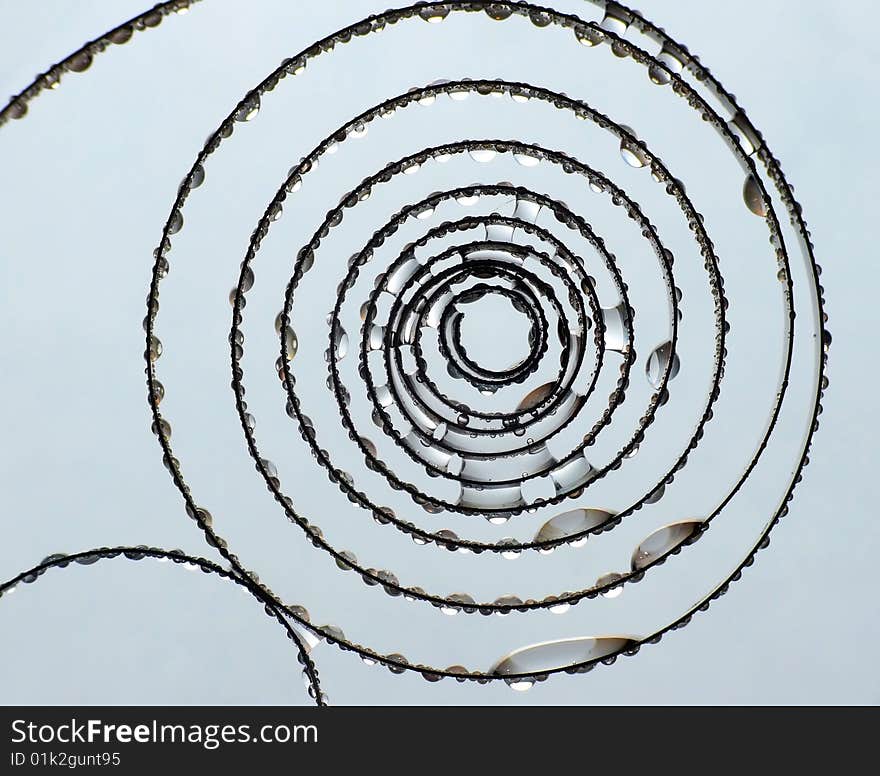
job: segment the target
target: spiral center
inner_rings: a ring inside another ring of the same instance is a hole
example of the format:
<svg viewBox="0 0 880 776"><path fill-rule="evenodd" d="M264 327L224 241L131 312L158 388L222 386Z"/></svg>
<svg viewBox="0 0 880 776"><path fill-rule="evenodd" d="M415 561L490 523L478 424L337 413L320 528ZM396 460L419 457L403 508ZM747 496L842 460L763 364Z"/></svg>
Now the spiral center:
<svg viewBox="0 0 880 776"><path fill-rule="evenodd" d="M509 297L500 293L488 292L460 308L462 315L460 325L461 345L469 360L487 372L502 373L514 370L526 361L531 352L530 335L532 324L527 314L516 308Z"/></svg>

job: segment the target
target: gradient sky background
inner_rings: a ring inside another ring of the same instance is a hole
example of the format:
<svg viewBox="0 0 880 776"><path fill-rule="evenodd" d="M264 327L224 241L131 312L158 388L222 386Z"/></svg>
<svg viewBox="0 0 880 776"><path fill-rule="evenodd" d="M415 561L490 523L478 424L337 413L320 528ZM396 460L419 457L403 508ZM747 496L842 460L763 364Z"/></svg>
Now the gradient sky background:
<svg viewBox="0 0 880 776"><path fill-rule="evenodd" d="M177 547L208 556L208 549L182 509L150 432L144 395L141 328L151 252L177 184L209 131L246 90L288 54L388 2L290 3L272 0L243 4L225 0L209 0L98 59L89 72L38 98L27 118L0 129L0 263L2 267L3 506L0 510L0 579L7 579L51 553L124 543ZM877 266L873 223L880 167L873 151L880 128L875 102L880 61L874 34L880 15L875 2L850 2L844 15L830 3L766 0L710 5L693 0L642 0L640 11L692 48L747 109L796 189L817 247L834 341L821 429L791 514L773 533L773 542L728 596L657 647L586 676L552 680L520 695L498 683L485 687L393 676L323 644L313 652L331 703L543 704L716 703L880 703L879 632L874 563L880 552L873 481L877 470ZM51 573L0 601L0 703L306 703L294 653L281 632L246 595L222 581L169 564L112 562ZM144 7L135 0L0 2L0 93L14 94L50 63ZM235 192L218 220L234 220ZM232 467L246 461L240 442Z"/></svg>

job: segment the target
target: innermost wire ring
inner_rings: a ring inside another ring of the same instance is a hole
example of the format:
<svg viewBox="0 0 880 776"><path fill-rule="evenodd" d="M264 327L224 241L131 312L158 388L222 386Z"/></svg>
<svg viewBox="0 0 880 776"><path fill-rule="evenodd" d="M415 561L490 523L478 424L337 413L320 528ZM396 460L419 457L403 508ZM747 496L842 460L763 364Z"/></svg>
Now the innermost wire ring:
<svg viewBox="0 0 880 776"><path fill-rule="evenodd" d="M523 284L515 290L482 283L475 287L458 293L450 300L444 311L439 328L441 341L460 370L482 384L508 384L525 372L532 372L537 365L540 353L539 340L546 331L546 321L541 320L542 316L538 302L529 288ZM513 319L507 321L508 335L520 350L516 355L508 357L503 367L494 363L482 363L488 353L475 357L473 333L466 329L470 311L466 307L470 305L480 306L483 301L500 297L508 302L505 308L515 313ZM524 338L521 332L512 332L513 320L521 321L524 317L528 325L528 331ZM524 349L526 355L519 355ZM510 364L510 358L516 359Z"/></svg>

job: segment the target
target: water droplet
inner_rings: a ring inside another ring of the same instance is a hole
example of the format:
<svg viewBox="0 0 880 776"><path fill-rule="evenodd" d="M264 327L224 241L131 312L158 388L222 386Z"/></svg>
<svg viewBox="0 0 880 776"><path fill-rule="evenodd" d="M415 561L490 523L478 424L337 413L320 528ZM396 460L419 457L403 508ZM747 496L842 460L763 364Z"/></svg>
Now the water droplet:
<svg viewBox="0 0 880 776"><path fill-rule="evenodd" d="M165 390L163 384L157 380L153 380L153 386L152 395L157 405L161 403L165 395Z"/></svg>
<svg viewBox="0 0 880 776"><path fill-rule="evenodd" d="M646 374L649 382L656 390L661 387L665 370L669 367L669 379L670 381L676 377L680 368L680 361L677 355L673 351L673 346L671 342L667 342L662 344L652 352L647 361L646 366Z"/></svg>
<svg viewBox="0 0 880 776"><path fill-rule="evenodd" d="M156 272L159 279L164 279L170 270L168 259L154 251L154 255L156 258Z"/></svg>
<svg viewBox="0 0 880 776"><path fill-rule="evenodd" d="M632 571L638 571L648 566L673 551L697 533L701 525L701 521L689 520L671 524L655 531L639 544L632 556Z"/></svg>
<svg viewBox="0 0 880 776"><path fill-rule="evenodd" d="M626 324L626 306L622 303L614 308L602 308L603 317L605 328L604 338L606 348L618 352L624 352L627 348L628 344L628 340L631 334Z"/></svg>
<svg viewBox="0 0 880 776"><path fill-rule="evenodd" d="M626 138L622 138L620 144L620 152L623 159L631 166L635 168L639 168L643 167L647 164L648 160L647 156L642 148L636 143ZM621 125L621 129L627 130L630 134L635 135L631 128Z"/></svg>
<svg viewBox="0 0 880 776"><path fill-rule="evenodd" d="M607 636L603 637L577 637L544 642L517 649L496 662L489 672L497 676L529 674L536 674L599 660L622 651L632 644L632 640L622 636ZM509 681L516 682L523 681L517 676L512 676Z"/></svg>
<svg viewBox="0 0 880 776"><path fill-rule="evenodd" d="M343 328L337 325L334 334L334 351L336 359L339 360L343 359L346 355L348 351L348 338L347 334Z"/></svg>
<svg viewBox="0 0 880 776"><path fill-rule="evenodd" d="M236 111L234 114L234 120L241 122L245 122L249 121L256 116L260 108L260 96L255 94L248 97Z"/></svg>
<svg viewBox="0 0 880 776"><path fill-rule="evenodd" d="M155 336L151 336L149 342L149 359L153 362L157 361L162 356L163 349L161 341Z"/></svg>
<svg viewBox="0 0 880 776"><path fill-rule="evenodd" d="M347 571L351 569L353 563L354 565L357 561L355 554L350 551L345 550L339 553L341 557L335 560L337 567L343 571Z"/></svg>
<svg viewBox="0 0 880 776"><path fill-rule="evenodd" d="M293 59L286 61L285 68L288 73L292 75L300 75L305 69L308 61L304 58L299 59Z"/></svg>
<svg viewBox="0 0 880 776"><path fill-rule="evenodd" d="M597 527L609 521L616 513L604 510L591 508L579 508L556 515L545 523L535 535L535 542L542 542L559 540L582 533Z"/></svg>
<svg viewBox="0 0 880 776"><path fill-rule="evenodd" d="M458 542L459 538L456 533L448 529L442 529L436 533L436 537L441 540L441 542L437 542L443 546L447 546L442 541L443 540L450 542ZM455 549L450 547L446 547L449 549Z"/></svg>
<svg viewBox="0 0 880 776"><path fill-rule="evenodd" d="M471 158L480 163L487 163L492 161L496 155L496 151L485 148L471 149L469 153Z"/></svg>
<svg viewBox="0 0 880 776"><path fill-rule="evenodd" d="M609 2L606 6L606 12L600 26L620 36L625 34L630 23L629 14L621 7Z"/></svg>
<svg viewBox="0 0 880 776"><path fill-rule="evenodd" d="M170 236L177 233L183 228L183 216L179 210L175 209L172 213L169 219L167 232Z"/></svg>
<svg viewBox="0 0 880 776"><path fill-rule="evenodd" d="M439 674L429 671L424 670L420 672L423 679L429 682L433 683L441 681L443 677Z"/></svg>
<svg viewBox="0 0 880 776"><path fill-rule="evenodd" d="M738 139L746 155L751 155L756 151L760 143L760 140L756 131L743 113L739 110L728 123L729 128Z"/></svg>
<svg viewBox="0 0 880 776"><path fill-rule="evenodd" d="M435 211L435 207L429 204L426 204L411 212L415 217L420 220L424 220L428 219L432 216Z"/></svg>
<svg viewBox="0 0 880 776"><path fill-rule="evenodd" d="M288 193L294 193L300 190L302 186L302 179L300 175L296 174L288 180L286 185L286 189Z"/></svg>
<svg viewBox="0 0 880 776"><path fill-rule="evenodd" d="M753 213L761 217L765 217L767 213L766 205L757 180L753 175L749 175L745 180L743 187L743 198L748 209Z"/></svg>
<svg viewBox="0 0 880 776"><path fill-rule="evenodd" d="M468 593L454 593L446 597L449 602L464 605L466 610L470 604L472 607L476 602ZM441 606L441 610L445 615L453 616L458 614L460 610L458 607L448 606Z"/></svg>
<svg viewBox="0 0 880 776"><path fill-rule="evenodd" d="M260 462L265 472L266 476L272 479L277 479L278 475L277 468L273 462L268 459L260 459Z"/></svg>
<svg viewBox="0 0 880 776"><path fill-rule="evenodd" d="M70 562L69 560L64 560L68 558L67 554L61 553L57 553L48 556L41 561L41 565L52 563L56 563L59 567L64 568L68 566Z"/></svg>
<svg viewBox="0 0 880 776"><path fill-rule="evenodd" d="M385 327L375 325L370 328L368 340L368 348L372 351L380 350L382 348L385 336Z"/></svg>
<svg viewBox="0 0 880 776"><path fill-rule="evenodd" d="M434 6L430 6L420 9L419 16L424 20L430 23L438 23L442 21L448 16L450 10L447 6L439 5Z"/></svg>
<svg viewBox="0 0 880 776"><path fill-rule="evenodd" d="M24 99L19 98L10 105L9 112L9 116L13 119L20 119L25 116L28 110L28 106Z"/></svg>
<svg viewBox="0 0 880 776"><path fill-rule="evenodd" d="M497 542L497 547L510 547L510 549L503 550L501 553L502 558L509 560L515 560L521 556L522 550L517 548L518 543L516 539L512 538L506 538Z"/></svg>
<svg viewBox="0 0 880 776"><path fill-rule="evenodd" d="M157 436L161 436L167 439L171 437L171 428L170 423L163 418L159 418L158 421L154 421L151 426L152 432Z"/></svg>
<svg viewBox="0 0 880 776"><path fill-rule="evenodd" d="M523 601L517 595L505 595L497 598L494 602L495 605L505 607L513 607L522 605ZM500 614L507 614L505 613L497 613Z"/></svg>
<svg viewBox="0 0 880 776"><path fill-rule="evenodd" d="M119 45L124 44L130 40L133 34L133 28L127 25L126 25L110 33L109 39L113 43Z"/></svg>
<svg viewBox="0 0 880 776"><path fill-rule="evenodd" d="M622 579L622 575L615 572L610 572L598 578L596 582L596 587L604 587L608 585L612 585L619 580ZM618 597L623 591L623 584L610 588L601 593L602 596L606 598L611 599Z"/></svg>
<svg viewBox="0 0 880 776"><path fill-rule="evenodd" d="M404 667L408 665L408 661L402 654L394 653L387 656L387 658L395 663L401 664L403 665L387 665L388 669L393 673L397 674L401 674L408 670Z"/></svg>
<svg viewBox="0 0 880 776"><path fill-rule="evenodd" d="M604 38L604 34L593 28L585 26L575 28L575 35L578 42L587 47L593 47L603 42Z"/></svg>
<svg viewBox="0 0 880 776"><path fill-rule="evenodd" d="M653 504L658 502L662 498L665 493L665 484L661 484L652 492L645 499L645 504Z"/></svg>
<svg viewBox="0 0 880 776"><path fill-rule="evenodd" d="M189 181L189 186L193 189L201 186L204 181L205 173L203 166L201 164L197 164L191 174Z"/></svg>
<svg viewBox="0 0 880 776"><path fill-rule="evenodd" d="M542 11L533 10L529 14L530 21L537 27L542 28L548 26L552 20L550 14Z"/></svg>
<svg viewBox="0 0 880 776"><path fill-rule="evenodd" d="M305 248L299 252L297 261L301 263L301 271L304 273L309 271L314 264L315 256L313 250Z"/></svg>
<svg viewBox="0 0 880 776"><path fill-rule="evenodd" d="M83 50L70 57L65 63L66 69L72 72L83 72L89 68L93 60L92 54L88 50Z"/></svg>
<svg viewBox="0 0 880 776"><path fill-rule="evenodd" d="M338 642L341 642L345 640L345 636L342 629L333 625L325 625L320 629L325 633L326 637Z"/></svg>
<svg viewBox="0 0 880 776"><path fill-rule="evenodd" d="M652 64L648 70L649 77L652 82L658 85L666 85L671 81L671 77L669 73L657 64Z"/></svg>
<svg viewBox="0 0 880 776"><path fill-rule="evenodd" d="M493 4L486 7L485 12L491 19L501 21L510 17L512 13L512 9L502 4Z"/></svg>
<svg viewBox="0 0 880 776"><path fill-rule="evenodd" d="M540 158L529 154L520 153L522 154L514 154L515 160L521 165L525 167L534 167L540 164Z"/></svg>
<svg viewBox="0 0 880 776"><path fill-rule="evenodd" d="M298 338L292 327L288 326L285 332L284 342L285 354L288 361L292 360L296 354L298 349Z"/></svg>
<svg viewBox="0 0 880 776"><path fill-rule="evenodd" d="M200 507L196 510L198 518L201 522L209 527L213 526L213 518L211 513L206 509Z"/></svg>
<svg viewBox="0 0 880 776"><path fill-rule="evenodd" d="M537 407L545 401L551 396L555 389L556 384L552 382L540 386L529 392L519 403L517 407L517 412L525 412Z"/></svg>
<svg viewBox="0 0 880 776"><path fill-rule="evenodd" d="M652 64L649 68L649 77L655 84L662 85L668 84L672 79L672 74L680 74L684 68L686 56L671 44L665 44L656 58L659 63Z"/></svg>

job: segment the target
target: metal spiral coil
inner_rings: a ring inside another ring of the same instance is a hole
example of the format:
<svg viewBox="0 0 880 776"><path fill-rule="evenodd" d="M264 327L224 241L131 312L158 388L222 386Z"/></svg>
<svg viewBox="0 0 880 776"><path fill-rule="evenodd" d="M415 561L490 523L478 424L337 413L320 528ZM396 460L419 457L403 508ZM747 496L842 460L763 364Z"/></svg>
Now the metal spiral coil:
<svg viewBox="0 0 880 776"><path fill-rule="evenodd" d="M788 508L818 426L830 342L818 264L802 213L775 157L738 103L690 51L635 11L615 2L586 0L575 14L525 2L417 3L360 19L285 60L234 105L186 171L155 248L144 328L148 401L165 468L221 564L155 549L113 548L51 558L0 587L0 592L72 560L140 554L195 564L245 587L296 643L313 698L325 703L310 649L320 640L399 673L478 682L502 681L521 691L555 674L588 672L684 626L738 579ZM197 264L210 245L211 218L196 207L218 178L217 198L245 168L227 162L229 145L256 166L277 146L287 154L251 234L241 236L225 356L244 445L283 522L310 546L286 575L279 572L285 548L273 540L239 558L234 537L248 522L186 480L187 460L174 454L170 401L176 386L161 371L178 329L163 327L159 295L177 262ZM26 117L29 103L65 73L84 71L98 53L192 4L179 1L159 5L91 42L43 74L0 111L0 123ZM488 77L504 60L462 75L471 55L441 56L466 39L503 47L505 39L559 59L535 65L535 82L523 79L524 66L506 64L514 77ZM313 113L323 139L305 145L280 139L297 109ZM661 98L690 134L638 124L619 111L658 116ZM633 95L603 112L604 83L617 71ZM324 622L328 611L357 613L353 635ZM454 72L450 79L412 81L439 61ZM496 315L504 322L490 351L479 336ZM345 73L355 84L315 103ZM409 71L394 64L413 56L411 46L427 52ZM700 155L733 163L719 172ZM432 644L417 635L437 628Z"/></svg>

